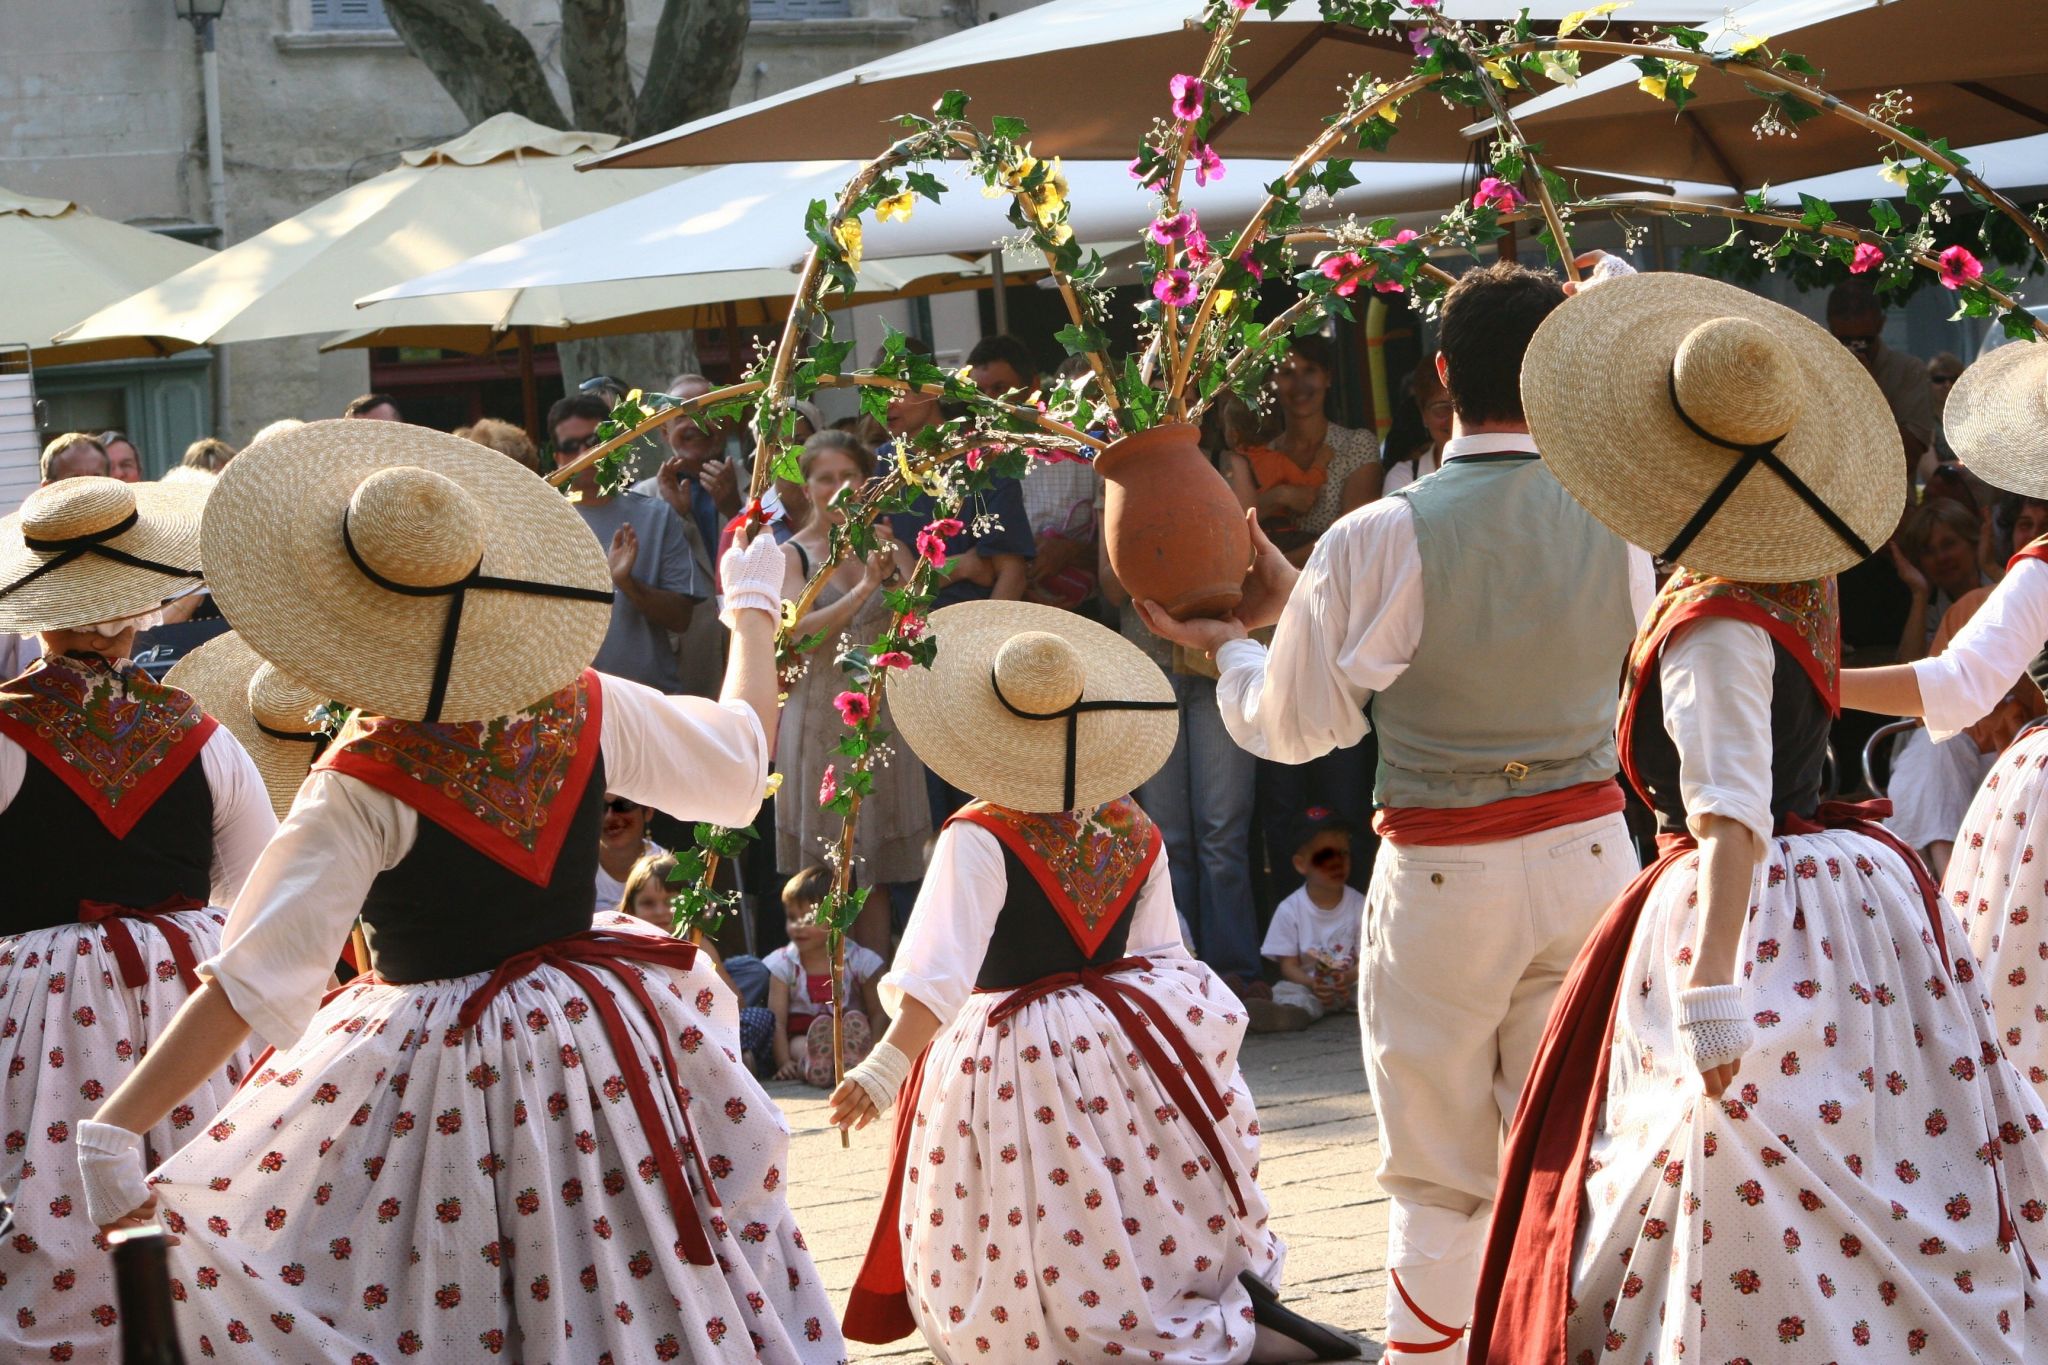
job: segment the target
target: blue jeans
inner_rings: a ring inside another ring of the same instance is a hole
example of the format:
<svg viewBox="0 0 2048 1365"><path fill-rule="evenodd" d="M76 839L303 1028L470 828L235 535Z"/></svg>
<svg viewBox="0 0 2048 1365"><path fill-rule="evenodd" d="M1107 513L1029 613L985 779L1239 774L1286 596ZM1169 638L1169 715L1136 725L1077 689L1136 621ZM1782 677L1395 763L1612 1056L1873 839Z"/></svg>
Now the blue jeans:
<svg viewBox="0 0 2048 1365"><path fill-rule="evenodd" d="M1179 705L1180 730L1173 750L1163 768L1137 791L1138 800L1161 830L1178 909L1194 930L1196 954L1215 971L1256 978L1261 970L1257 918L1252 892L1249 837L1254 795L1255 759L1231 740L1217 708L1215 680L1178 674L1170 679Z"/></svg>

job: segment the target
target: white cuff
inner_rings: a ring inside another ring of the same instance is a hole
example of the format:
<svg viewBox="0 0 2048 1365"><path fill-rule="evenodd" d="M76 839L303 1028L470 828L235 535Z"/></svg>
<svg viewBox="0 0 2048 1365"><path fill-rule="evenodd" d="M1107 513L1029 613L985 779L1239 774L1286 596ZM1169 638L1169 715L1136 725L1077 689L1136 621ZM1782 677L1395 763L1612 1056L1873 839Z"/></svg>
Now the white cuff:
<svg viewBox="0 0 2048 1365"><path fill-rule="evenodd" d="M892 1107L908 1075L911 1061L902 1051L885 1041L876 1044L865 1059L845 1073L846 1078L857 1082L874 1105L878 1114L885 1113Z"/></svg>
<svg viewBox="0 0 2048 1365"><path fill-rule="evenodd" d="M767 613L772 620L780 621L782 602L781 597L750 590L728 592L724 597L719 619L729 630L735 628L738 613L743 610L759 610Z"/></svg>
<svg viewBox="0 0 2048 1365"><path fill-rule="evenodd" d="M1740 987L1734 985L1684 989L1679 996L1677 1015L1680 1043L1697 1070L1702 1073L1737 1060L1747 1052L1753 1040L1753 1029L1742 1008Z"/></svg>
<svg viewBox="0 0 2048 1365"><path fill-rule="evenodd" d="M1263 662L1268 653L1266 646L1257 640L1247 637L1226 641L1217 648L1214 660L1219 672L1241 664L1254 666Z"/></svg>
<svg viewBox="0 0 2048 1365"><path fill-rule="evenodd" d="M145 1206L152 1196L147 1183L141 1136L121 1128L89 1120L79 1122L75 1139L87 1217L94 1227L103 1227Z"/></svg>

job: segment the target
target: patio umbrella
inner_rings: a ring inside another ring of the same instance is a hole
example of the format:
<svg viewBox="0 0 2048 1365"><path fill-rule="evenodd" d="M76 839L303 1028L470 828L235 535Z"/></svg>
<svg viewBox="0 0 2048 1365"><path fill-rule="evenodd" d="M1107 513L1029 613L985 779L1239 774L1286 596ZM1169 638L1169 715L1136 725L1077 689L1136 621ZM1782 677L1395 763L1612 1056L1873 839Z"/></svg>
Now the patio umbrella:
<svg viewBox="0 0 2048 1365"><path fill-rule="evenodd" d="M208 250L164 235L101 218L70 200L26 197L0 188L0 259L7 267L0 279L0 342L27 344L37 366L153 355L148 344L122 337L78 345L53 346L50 339L97 309L128 296L211 256Z"/></svg>

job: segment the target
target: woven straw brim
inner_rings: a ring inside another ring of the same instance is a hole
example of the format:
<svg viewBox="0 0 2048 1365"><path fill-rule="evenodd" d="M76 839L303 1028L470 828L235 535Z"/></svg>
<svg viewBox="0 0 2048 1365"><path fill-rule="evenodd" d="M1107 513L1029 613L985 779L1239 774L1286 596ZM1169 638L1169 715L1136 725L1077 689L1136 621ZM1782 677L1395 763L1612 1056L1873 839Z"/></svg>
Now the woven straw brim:
<svg viewBox="0 0 2048 1365"><path fill-rule="evenodd" d="M207 506L201 537L202 558L222 613L255 651L290 676L345 706L402 719L424 718L451 598L410 596L379 588L351 560L341 535L351 496L363 479L380 470L408 466L426 469L460 485L480 508L483 575L609 592L612 586L603 551L573 506L529 469L486 447L441 432L399 423L333 419L282 432L252 444L222 471ZM610 622L608 604L481 589L467 593L441 721L483 720L518 711L571 684L594 658Z"/></svg>
<svg viewBox="0 0 2048 1365"><path fill-rule="evenodd" d="M1996 488L2031 498L2048 498L2048 343L2015 341L1984 353L1964 371L1954 386L1943 412L1943 433L1964 466Z"/></svg>
<svg viewBox="0 0 2048 1365"><path fill-rule="evenodd" d="M164 682L193 696L203 710L226 728L249 754L264 783L274 810L281 821L307 776L317 746L310 742L282 740L262 731L250 709L248 690L250 680L264 661L232 631L205 642L178 660L165 676Z"/></svg>
<svg viewBox="0 0 2048 1365"><path fill-rule="evenodd" d="M1790 351L1800 377L1800 414L1775 451L1870 548L1880 547L1892 535L1904 506L1905 480L1902 442L1881 391L1851 352L1820 327L1791 310L1719 281L1659 272L1611 280L1568 299L1539 326L1524 358L1520 389L1531 434L1548 467L1579 503L1619 536L1658 555L1664 553L1741 456L1690 431L1671 401L1671 370L1681 343L1697 326L1723 316L1746 319L1767 328ZM1790 582L1844 571L1864 559L1774 473L1758 466L1677 558L1701 573L1754 582ZM1695 411L1693 418L1712 431L1715 415Z"/></svg>
<svg viewBox="0 0 2048 1365"><path fill-rule="evenodd" d="M949 784L976 797L1024 812L1053 813L1062 809L1066 720L1025 720L1008 711L992 690L991 669L997 652L1012 636L1035 631L1061 636L1078 652L1085 679L1083 700L1173 701L1171 683L1143 652L1116 633L1065 610L1031 603L986 601L959 604L934 613L928 624L938 643L933 667L892 672L887 683L887 700L896 728L920 760ZM1127 794L1159 770L1171 753L1179 727L1176 710L1093 711L1077 718L1075 808L1085 810Z"/></svg>
<svg viewBox="0 0 2048 1365"><path fill-rule="evenodd" d="M157 483L132 484L138 523L127 532L104 543L109 547L157 563L190 569L187 574L171 575L120 563L99 554L86 554L0 598L0 630L22 633L79 628L149 612L196 586L201 562L200 527L208 490ZM32 550L25 545L20 511L0 521L0 585L14 582L63 552Z"/></svg>

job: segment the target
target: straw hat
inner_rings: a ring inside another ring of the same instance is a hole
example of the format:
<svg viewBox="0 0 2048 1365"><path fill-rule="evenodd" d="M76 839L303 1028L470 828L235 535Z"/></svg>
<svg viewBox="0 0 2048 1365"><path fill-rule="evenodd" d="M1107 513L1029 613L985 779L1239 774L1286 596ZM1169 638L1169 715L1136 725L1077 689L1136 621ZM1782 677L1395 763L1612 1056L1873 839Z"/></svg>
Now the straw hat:
<svg viewBox="0 0 2048 1365"><path fill-rule="evenodd" d="M1951 391L1943 414L1943 433L1963 464L1972 472L1999 489L2034 498L2048 497L2048 344L2006 344L1984 353L1963 372Z"/></svg>
<svg viewBox="0 0 2048 1365"><path fill-rule="evenodd" d="M1521 392L1530 430L1550 470L1592 514L1625 539L1700 572L1747 581L1786 582L1840 572L1866 559L1891 536L1903 508L1905 481L1902 444L1883 394L1853 354L1820 327L1791 310L1716 280L1653 272L1610 280L1570 298L1538 327L1522 363Z"/></svg>
<svg viewBox="0 0 2048 1365"><path fill-rule="evenodd" d="M933 667L892 672L886 689L894 723L919 758L949 784L990 802L1026 812L1051 813L1094 807L1127 794L1163 766L1175 742L1178 725L1174 695L1166 677L1137 647L1100 625L1055 607L1019 602L978 601L943 608L929 619L938 647Z"/></svg>
<svg viewBox="0 0 2048 1365"><path fill-rule="evenodd" d="M572 505L524 466L486 447L445 433L398 423L337 419L313 423L254 442L223 470L209 500L200 539L211 587L222 612L258 654L342 705L401 719L455 722L483 720L523 709L571 684L594 657L610 623L611 580L603 551Z"/></svg>
<svg viewBox="0 0 2048 1365"><path fill-rule="evenodd" d="M18 512L0 521L0 629L22 633L77 628L151 612L200 578L200 519L206 501L203 493L151 483L128 484L108 477L80 476L42 487L29 495Z"/></svg>
<svg viewBox="0 0 2048 1365"><path fill-rule="evenodd" d="M165 676L165 682L192 695L204 711L225 726L248 752L264 782L277 816L282 820L326 740L326 732L316 715L327 702L259 657L236 633L230 632L207 641L179 660Z"/></svg>

